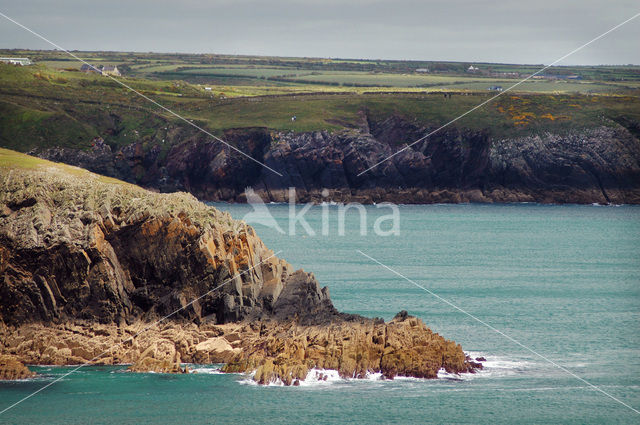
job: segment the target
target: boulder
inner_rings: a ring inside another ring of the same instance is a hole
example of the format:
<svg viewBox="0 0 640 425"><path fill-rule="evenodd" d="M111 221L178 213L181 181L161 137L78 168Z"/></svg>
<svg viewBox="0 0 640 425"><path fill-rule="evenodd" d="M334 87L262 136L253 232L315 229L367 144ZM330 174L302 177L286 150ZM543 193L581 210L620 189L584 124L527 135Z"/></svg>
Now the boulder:
<svg viewBox="0 0 640 425"><path fill-rule="evenodd" d="M0 355L0 380L14 380L25 379L33 377L37 374L31 371L21 362L14 356L10 355Z"/></svg>

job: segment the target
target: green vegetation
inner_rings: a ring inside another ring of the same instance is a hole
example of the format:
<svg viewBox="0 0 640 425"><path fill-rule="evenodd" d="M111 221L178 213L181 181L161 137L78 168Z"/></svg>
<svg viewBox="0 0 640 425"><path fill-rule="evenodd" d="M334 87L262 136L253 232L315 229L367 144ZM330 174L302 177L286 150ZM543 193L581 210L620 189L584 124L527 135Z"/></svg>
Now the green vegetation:
<svg viewBox="0 0 640 425"><path fill-rule="evenodd" d="M3 130L0 134L0 142L3 146L22 151L27 151L37 146L41 146L54 137L59 140L63 136L62 143L67 146L80 147L97 135L93 129L85 122L79 121L75 118L61 111L55 112L39 110L28 108L8 102L0 101L0 126Z"/></svg>
<svg viewBox="0 0 640 425"><path fill-rule="evenodd" d="M28 155L8 149L0 148L0 169L15 169L38 170L45 170L50 173L54 173L86 179L90 179L105 183L109 183L128 186L136 189L136 186L117 179L96 174L81 168L72 166L65 164L53 162ZM10 173L7 178L11 178Z"/></svg>
<svg viewBox="0 0 640 425"><path fill-rule="evenodd" d="M109 52L79 52L79 56L94 64L115 64L126 73L121 81L177 113L219 135L229 128L265 127L277 131L343 130L358 127L364 113L371 119L380 120L395 115L431 128L445 123L495 95L490 86L509 87L525 75L540 68L536 65L472 64L481 70L468 73L468 63L316 59L207 55L181 55ZM81 63L59 51L1 51L2 55L31 57L37 65L23 67L0 64L0 145L21 151L46 146L90 147L94 137L102 137L112 148L140 142L145 146L161 144L163 153L173 143L196 132L174 116L107 77L79 71ZM457 126L486 130L500 137L543 131L560 131L583 126L622 124L633 130L640 121L640 67L553 67L545 72L545 78L530 80L459 120ZM187 132L179 137L169 134L179 125Z"/></svg>
<svg viewBox="0 0 640 425"><path fill-rule="evenodd" d="M33 169L42 166L56 165L55 163L8 149L0 148L0 168L14 168Z"/></svg>
<svg viewBox="0 0 640 425"><path fill-rule="evenodd" d="M374 60L268 57L217 55L139 53L118 52L75 52L80 58L97 65L115 64L125 71L127 76L165 80L185 80L193 82L224 85L231 81L236 85L278 86L285 87L297 86L311 89L317 85L350 87L359 85L371 87L379 86L399 88L434 87L446 84L447 89L485 90L495 82L508 86L540 69L543 65L526 65L452 62ZM533 81L525 84L520 91L599 92L634 90L640 89L640 66L555 66L546 70ZM57 51L38 51L6 50L0 52L5 55L26 56L51 69L68 70L79 69L82 64L65 53ZM536 83L557 81L563 83L551 88ZM472 72L468 72L470 66L476 69Z"/></svg>

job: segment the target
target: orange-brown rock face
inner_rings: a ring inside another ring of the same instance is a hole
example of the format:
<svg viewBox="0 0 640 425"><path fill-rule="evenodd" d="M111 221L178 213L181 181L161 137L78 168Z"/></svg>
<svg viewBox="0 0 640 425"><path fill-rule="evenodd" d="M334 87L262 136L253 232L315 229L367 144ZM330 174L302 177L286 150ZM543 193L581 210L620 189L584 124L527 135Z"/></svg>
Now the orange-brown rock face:
<svg viewBox="0 0 640 425"><path fill-rule="evenodd" d="M222 325L183 323L168 322L153 326L146 322L137 322L130 325L101 324L87 321L77 321L73 323L57 324L28 323L15 327L0 325L0 352L15 356L20 361L31 364L64 365L84 364L88 362L92 364L133 364L136 371L151 370L169 372L177 372L181 362L194 363L220 363L227 362L240 352L237 338L242 334L255 332L249 325L233 323Z"/></svg>
<svg viewBox="0 0 640 425"><path fill-rule="evenodd" d="M452 373L472 372L482 366L467 359L460 346L429 330L420 320L404 313L387 323L355 316L320 325L302 325L296 320L276 320L230 323L219 325L169 322L149 327L149 323L139 322L130 325L100 324L89 322L78 322L74 324L47 325L32 323L13 328L0 326L0 352L5 352L26 363L65 365L89 363L96 364L132 364L129 370L136 372L184 373L185 369L180 363L226 363L223 370L227 372L255 372L253 379L262 385L278 381L288 385L304 379L311 368L337 370L343 377L363 378L369 373L382 373L384 377L407 376L435 378L440 368Z"/></svg>
<svg viewBox="0 0 640 425"><path fill-rule="evenodd" d="M280 381L287 386L305 378L310 368L337 370L342 377L353 378L363 378L369 373L381 373L386 378L405 376L424 378L436 378L440 368L452 373L472 372L481 365L468 361L460 345L446 339L427 328L421 320L402 312L388 323L369 319L359 318L323 326L301 326L291 323L279 324L263 323L259 333L245 336L240 345L242 352L235 356L222 370L229 372L246 372L255 370L254 379L261 384Z"/></svg>
<svg viewBox="0 0 640 425"><path fill-rule="evenodd" d="M0 355L0 380L11 380L24 379L29 378L35 376L35 373L30 371L27 367L14 356L8 355Z"/></svg>

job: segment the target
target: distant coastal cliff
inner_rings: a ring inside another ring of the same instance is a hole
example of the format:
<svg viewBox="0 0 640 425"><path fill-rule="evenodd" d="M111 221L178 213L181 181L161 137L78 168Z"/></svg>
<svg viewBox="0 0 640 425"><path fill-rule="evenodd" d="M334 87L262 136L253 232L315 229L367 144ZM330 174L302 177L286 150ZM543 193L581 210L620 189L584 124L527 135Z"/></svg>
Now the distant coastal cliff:
<svg viewBox="0 0 640 425"><path fill-rule="evenodd" d="M159 194L79 169L0 149L0 283L0 354L15 356L1 364L16 365L14 360L32 364L133 363L132 370L181 371L180 362L227 363L227 372L257 371L253 378L261 384L278 380L290 385L304 378L311 368L333 368L344 376L363 377L369 372L381 372L387 377L402 375L433 378L442 367L449 372L471 372L482 366L465 357L461 347L430 331L421 321L402 312L390 323L337 312L332 303L327 288L321 288L315 277L274 256L250 227L184 193ZM169 319L134 337L152 323L169 315ZM5 376L19 376L16 371Z"/></svg>
<svg viewBox="0 0 640 425"><path fill-rule="evenodd" d="M202 134L178 129L166 132L168 151L163 144L147 146L132 144L114 150L98 138L90 150L57 147L37 148L30 153L40 157L75 165L100 173L166 192L185 190L204 200L245 202L243 190L250 186L266 201L287 202L286 188L296 187L299 202L330 200L341 201L414 203L505 202L593 203L640 204L640 143L637 123L605 125L569 129L561 132L496 139L488 131L447 128L422 141L361 175L363 171L435 129L419 125L393 115L376 122L363 116L358 128L333 132L318 131L306 133L274 132L259 128L227 130L223 137L243 151L281 173L281 177ZM330 195L322 197L323 189L328 189Z"/></svg>

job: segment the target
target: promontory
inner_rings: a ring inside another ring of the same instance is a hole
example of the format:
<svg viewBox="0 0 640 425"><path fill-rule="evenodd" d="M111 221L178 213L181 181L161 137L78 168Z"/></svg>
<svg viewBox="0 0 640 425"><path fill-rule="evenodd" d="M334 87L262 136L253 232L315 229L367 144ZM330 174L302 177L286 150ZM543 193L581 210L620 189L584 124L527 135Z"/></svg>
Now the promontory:
<svg viewBox="0 0 640 425"><path fill-rule="evenodd" d="M159 194L75 167L47 161L0 148L0 353L13 370L23 371L15 377L29 377L18 363L56 365L83 364L130 364L133 371L185 372L183 363L225 363L224 372L254 372L253 379L262 384L278 381L288 385L299 383L312 368L338 370L342 377L363 377L370 373L380 373L388 379L398 375L434 378L441 369L454 373L473 372L480 365L467 358L460 345L431 331L422 321L401 311L391 322L338 312L333 306L327 287L322 288L313 274L296 269L265 246L251 227L185 193Z"/></svg>

